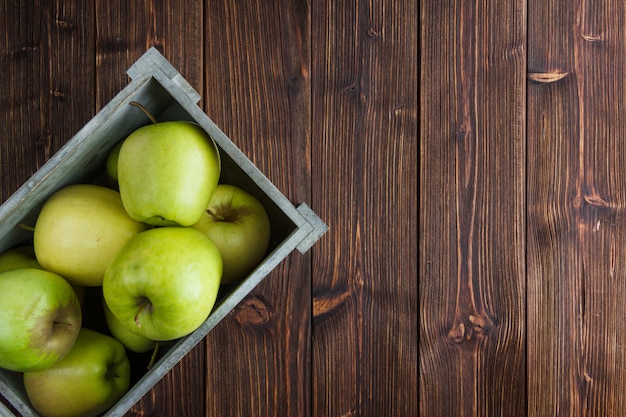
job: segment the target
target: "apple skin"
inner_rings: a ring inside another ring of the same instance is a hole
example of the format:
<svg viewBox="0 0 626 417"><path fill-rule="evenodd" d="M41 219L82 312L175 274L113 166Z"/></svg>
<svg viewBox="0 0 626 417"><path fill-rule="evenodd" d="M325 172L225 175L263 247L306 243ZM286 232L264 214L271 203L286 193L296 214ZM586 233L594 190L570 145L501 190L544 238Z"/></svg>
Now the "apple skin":
<svg viewBox="0 0 626 417"><path fill-rule="evenodd" d="M120 252L105 273L103 284L103 292L106 304L124 327L132 332L152 340L161 341L177 339L194 331L205 321L212 309L218 295L222 270L222 261L219 251L210 239L201 232L191 227L177 227L171 226L152 229L134 236Z"/></svg>
<svg viewBox="0 0 626 417"><path fill-rule="evenodd" d="M3 272L20 268L35 268L42 269L39 263L36 259L33 245L22 245L6 251L0 254L0 272ZM81 305L83 303L85 295L85 288L81 286L72 285L72 287L75 291Z"/></svg>
<svg viewBox="0 0 626 417"><path fill-rule="evenodd" d="M134 220L125 212L120 195L117 191L101 186L89 184L79 184L65 187L55 193L45 202L36 221L33 241L36 257L41 266L66 278L71 284L79 286L100 286L106 269L121 247L134 235L148 228L150 226Z"/></svg>
<svg viewBox="0 0 626 417"><path fill-rule="evenodd" d="M106 165L107 177L111 185L117 186L118 176L118 166L119 152L124 141L120 141L115 145L109 153L106 161Z"/></svg>
<svg viewBox="0 0 626 417"><path fill-rule="evenodd" d="M3 272L19 268L24 268L28 267L33 268L40 268L40 266L36 259L33 246L29 245L23 245L8 250L0 254L0 272Z"/></svg>
<svg viewBox="0 0 626 417"><path fill-rule="evenodd" d="M130 382L130 364L123 345L114 338L83 327L80 332L72 349L60 362L49 368L39 371L24 373L24 385L29 399L35 410L44 417L95 417L114 405L128 390Z"/></svg>
<svg viewBox="0 0 626 417"><path fill-rule="evenodd" d="M82 324L82 317L80 303L73 289L68 282L55 273L34 268L20 268L0 273L0 367L19 372L43 369L56 363L66 355L74 343Z"/></svg>
<svg viewBox="0 0 626 417"><path fill-rule="evenodd" d="M262 204L254 197L240 188L232 185L219 184L214 192L206 210L201 218L193 227L201 231L209 237L219 249L223 262L222 284L229 284L245 278L263 259L268 247L270 236L270 222L267 214Z"/></svg>
<svg viewBox="0 0 626 417"><path fill-rule="evenodd" d="M133 352L140 353L146 352L154 349L157 342L134 333L127 329L113 314L104 300L103 301L103 306L105 319L109 330L114 338L121 342L125 347L127 349Z"/></svg>
<svg viewBox="0 0 626 417"><path fill-rule="evenodd" d="M189 226L197 222L207 205L219 179L220 173L220 157L216 145L207 133L199 126L186 121L171 121L144 126L134 131L123 141L118 158L118 184L124 206L131 217L138 221L157 226Z"/></svg>

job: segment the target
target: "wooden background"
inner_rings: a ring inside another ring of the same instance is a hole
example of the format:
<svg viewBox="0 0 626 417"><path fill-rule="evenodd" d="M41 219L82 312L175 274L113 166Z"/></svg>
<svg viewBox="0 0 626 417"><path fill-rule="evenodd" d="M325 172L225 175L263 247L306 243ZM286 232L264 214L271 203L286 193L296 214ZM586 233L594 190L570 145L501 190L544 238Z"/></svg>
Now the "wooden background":
<svg viewBox="0 0 626 417"><path fill-rule="evenodd" d="M421 2L420 131L420 416L626 416L626 164L626 2L616 0L567 2L552 0L478 2L463 0Z"/></svg>
<svg viewBox="0 0 626 417"><path fill-rule="evenodd" d="M128 416L408 416L416 413L418 397L417 366L417 190L418 2L398 0L354 1L257 0L249 1L100 0L0 1L1 52L0 57L0 192L3 202L130 81L124 71L151 46L156 46L202 96L201 107L293 203L306 202L329 225L330 231L306 254L293 253L139 403ZM514 185L512 192L521 195L519 142L515 153L501 163L514 162L518 168L503 185ZM520 207L507 204L506 219L519 221ZM514 279L520 278L520 267L514 266Z"/></svg>

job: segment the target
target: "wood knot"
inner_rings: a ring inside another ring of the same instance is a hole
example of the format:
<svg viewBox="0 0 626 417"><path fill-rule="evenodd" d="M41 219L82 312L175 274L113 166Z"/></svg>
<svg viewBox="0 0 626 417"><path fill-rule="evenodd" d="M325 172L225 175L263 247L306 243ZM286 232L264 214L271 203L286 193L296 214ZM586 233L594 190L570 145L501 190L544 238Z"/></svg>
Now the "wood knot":
<svg viewBox="0 0 626 417"><path fill-rule="evenodd" d="M459 345L467 341L471 340L474 335L485 336L489 335L493 330L495 326L494 321L487 316L470 314L467 319L467 323L459 322L451 328L447 335L447 339L451 344Z"/></svg>
<svg viewBox="0 0 626 417"><path fill-rule="evenodd" d="M494 325L492 320L485 316L479 316L469 315L469 320L472 326L473 331L481 335L487 335L491 333L493 329Z"/></svg>
<svg viewBox="0 0 626 417"><path fill-rule="evenodd" d="M238 308L236 314L236 319L240 325L245 325L262 326L269 322L271 318L271 313L267 305L261 299L254 297L249 297L243 301Z"/></svg>
<svg viewBox="0 0 626 417"><path fill-rule="evenodd" d="M66 20L60 19L56 19L55 22L56 26L62 29L68 30L73 28L74 26L74 24Z"/></svg>
<svg viewBox="0 0 626 417"><path fill-rule="evenodd" d="M377 31L374 27L370 27L367 32L367 35L371 38L378 38L380 35L379 31Z"/></svg>
<svg viewBox="0 0 626 417"><path fill-rule="evenodd" d="M50 90L50 93L53 97L58 98L65 98L65 94L57 90Z"/></svg>
<svg viewBox="0 0 626 417"><path fill-rule="evenodd" d="M465 339L465 325L461 322L456 326L451 329L448 334L448 339L451 343L455 344L459 344L463 342Z"/></svg>
<svg viewBox="0 0 626 417"><path fill-rule="evenodd" d="M594 42L603 42L604 40L604 36L600 35L586 34L582 34L582 38L587 42L593 43Z"/></svg>
<svg viewBox="0 0 626 417"><path fill-rule="evenodd" d="M313 297L313 319L317 322L324 320L328 317L333 315L343 308L346 302L350 300L352 294L350 290L339 293L334 293L330 291L322 295Z"/></svg>
<svg viewBox="0 0 626 417"><path fill-rule="evenodd" d="M570 73L568 72L535 72L528 74L528 79L534 82L543 84L552 83L556 82L566 77Z"/></svg>
<svg viewBox="0 0 626 417"><path fill-rule="evenodd" d="M610 202L605 201L600 195L595 193L588 195L584 195L583 198L584 203L595 208L614 209L616 205Z"/></svg>

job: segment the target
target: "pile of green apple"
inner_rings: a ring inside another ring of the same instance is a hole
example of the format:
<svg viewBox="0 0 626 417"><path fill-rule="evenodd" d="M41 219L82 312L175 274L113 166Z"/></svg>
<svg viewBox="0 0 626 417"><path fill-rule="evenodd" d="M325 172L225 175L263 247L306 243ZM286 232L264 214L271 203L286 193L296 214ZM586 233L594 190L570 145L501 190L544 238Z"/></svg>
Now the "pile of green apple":
<svg viewBox="0 0 626 417"><path fill-rule="evenodd" d="M269 244L270 223L263 205L240 187L220 183L221 163L218 148L208 134L196 124L185 121L155 122L137 129L112 149L105 170L112 181L107 184L76 184L65 186L51 195L41 208L34 226L32 241L0 254L0 367L22 374L26 392L34 408L45 417L96 416L112 406L129 389L131 366L127 353L154 351L160 342L178 339L194 331L207 319L215 304L220 286L242 280L263 260ZM84 314L95 306L86 305L84 294L89 287L99 289L107 329L89 329L83 325Z"/></svg>

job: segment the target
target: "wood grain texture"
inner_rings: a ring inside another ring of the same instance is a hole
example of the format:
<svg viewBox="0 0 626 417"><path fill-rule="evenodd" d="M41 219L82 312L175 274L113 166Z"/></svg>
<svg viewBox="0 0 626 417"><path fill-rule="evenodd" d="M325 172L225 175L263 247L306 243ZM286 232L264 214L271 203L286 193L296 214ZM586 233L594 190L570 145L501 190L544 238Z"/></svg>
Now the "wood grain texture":
<svg viewBox="0 0 626 417"><path fill-rule="evenodd" d="M88 61L93 55L93 9L89 5L78 7L77 2L64 2L26 3L9 1L0 5L0 15L3 20L4 45L2 50L3 94L0 104L1 108L0 133L5 139L0 148L0 161L1 167L0 190L3 202L64 144L66 140L79 130L94 114L94 66Z"/></svg>
<svg viewBox="0 0 626 417"><path fill-rule="evenodd" d="M418 56L418 2L389 0L340 4L301 0L233 1L118 0L10 1L0 2L2 43L0 82L0 192L3 202L129 82L125 70L151 46L155 46L202 96L201 108L294 204L307 203L330 227L330 232L306 254L293 253L127 414L131 416L413 416L418 408L417 355L417 216ZM513 361L514 337L491 338ZM510 285L495 288L507 301L516 300ZM493 225L501 225L517 213L515 204ZM503 182L517 192L516 183L505 178ZM501 164L518 160L509 155Z"/></svg>
<svg viewBox="0 0 626 417"><path fill-rule="evenodd" d="M525 45L526 18L524 2L504 1L495 8L483 3L462 0L453 2L421 2L421 96L420 239L420 416L525 416L526 386L525 343Z"/></svg>
<svg viewBox="0 0 626 417"><path fill-rule="evenodd" d="M129 82L126 72L129 66L151 47L155 47L171 62L176 62L176 68L198 92L202 92L204 71L203 38L204 22L203 14L204 6L202 2L188 2L182 8L180 2L173 0L155 0L139 2L95 0L96 49L98 108L102 107Z"/></svg>
<svg viewBox="0 0 626 417"><path fill-rule="evenodd" d="M623 167L625 154L624 64L626 57L624 21L626 11L622 2L610 1L599 3L585 1L564 9L557 2L535 3L529 8L528 67L534 73L564 73L565 77L546 84L530 83L528 89L528 354L529 416L561 415L566 416L622 416L625 408L626 365L625 334L626 296L624 261L626 226L623 221L626 193L626 178Z"/></svg>
<svg viewBox="0 0 626 417"><path fill-rule="evenodd" d="M309 10L307 1L244 2L217 1L207 4L205 87L206 112L231 139L290 200L295 202L310 201L311 131L310 94L310 45ZM311 278L310 255L292 254L273 272L207 338L207 416L310 416L310 386ZM238 375L234 378L224 378L224 375Z"/></svg>
<svg viewBox="0 0 626 417"><path fill-rule="evenodd" d="M416 186L417 166L417 129L418 35L415 24L418 20L417 2L369 1L341 3L318 2L312 10L312 107L313 197L320 215L328 221L330 238L322 241L313 249L314 265L313 296L313 416L407 416L416 414L417 386L417 259L415 255L417 206Z"/></svg>

